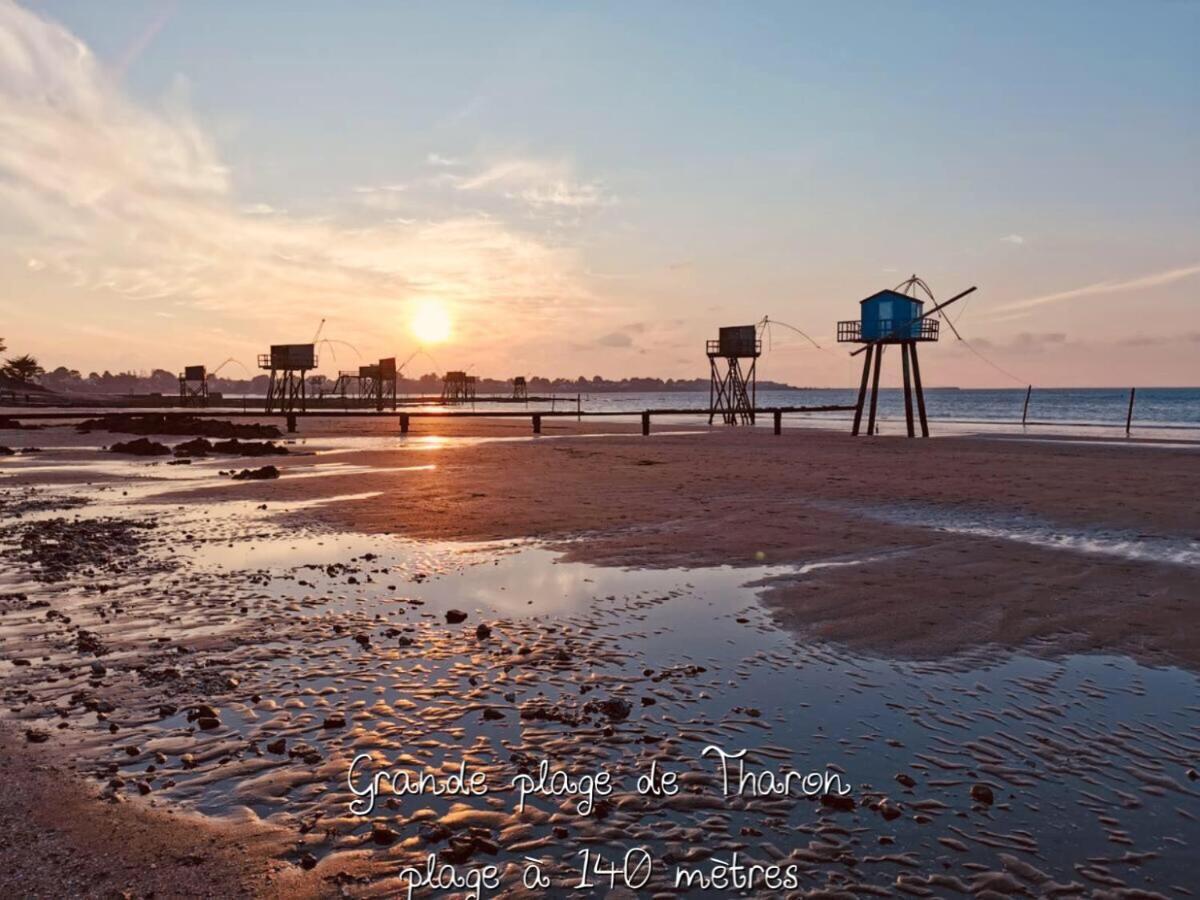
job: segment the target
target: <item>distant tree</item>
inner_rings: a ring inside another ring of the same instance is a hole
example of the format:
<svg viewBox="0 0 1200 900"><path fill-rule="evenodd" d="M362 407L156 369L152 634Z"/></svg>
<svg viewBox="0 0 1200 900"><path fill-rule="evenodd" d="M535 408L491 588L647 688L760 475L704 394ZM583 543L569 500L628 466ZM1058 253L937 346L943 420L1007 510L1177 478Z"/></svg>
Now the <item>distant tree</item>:
<svg viewBox="0 0 1200 900"><path fill-rule="evenodd" d="M6 360L2 373L6 376L22 383L28 383L44 373L44 369L40 366L35 358L26 354Z"/></svg>
<svg viewBox="0 0 1200 900"><path fill-rule="evenodd" d="M2 353L7 349L4 339L0 336L0 353Z"/></svg>

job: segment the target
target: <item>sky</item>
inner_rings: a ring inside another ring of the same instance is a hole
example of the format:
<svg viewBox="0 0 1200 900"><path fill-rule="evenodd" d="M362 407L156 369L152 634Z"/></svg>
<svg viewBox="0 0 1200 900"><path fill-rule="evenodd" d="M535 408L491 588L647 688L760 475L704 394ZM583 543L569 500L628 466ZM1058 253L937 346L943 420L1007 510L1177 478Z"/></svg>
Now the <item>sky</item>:
<svg viewBox="0 0 1200 900"><path fill-rule="evenodd" d="M856 386L861 362L835 343L836 321L856 317L859 299L918 273L941 299L976 284L979 291L950 310L965 343L950 335L921 353L927 385L1149 386L1200 385L1200 4L1191 2L664 2L223 2L0 0L0 334L13 352L86 372L205 364L236 377L273 343L311 341L322 323L321 372L418 351L409 373L465 368L481 375L708 377L703 343L721 327L773 318L816 339L775 326L759 376L805 386Z"/></svg>

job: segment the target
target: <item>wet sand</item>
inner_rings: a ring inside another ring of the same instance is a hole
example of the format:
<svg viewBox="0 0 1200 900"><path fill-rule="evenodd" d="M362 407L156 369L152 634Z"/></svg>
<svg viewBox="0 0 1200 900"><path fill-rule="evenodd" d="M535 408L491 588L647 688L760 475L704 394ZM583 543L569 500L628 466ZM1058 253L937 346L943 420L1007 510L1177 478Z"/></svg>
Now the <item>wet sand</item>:
<svg viewBox="0 0 1200 900"><path fill-rule="evenodd" d="M568 421L548 422L544 438L527 441L525 421L498 421L472 429L477 434L516 439L463 444L413 436L407 448L358 450L331 457L341 464L379 470L245 487L237 496L284 500L367 493L373 496L321 507L303 515L352 530L442 540L548 540L572 559L619 566L747 565L829 558L879 558L868 564L824 570L801 585L775 584L767 597L783 626L860 649L925 657L989 645L1126 652L1142 660L1200 666L1200 606L1192 602L1198 582L1195 568L1104 552L1064 554L1050 544L1056 535L1139 542L1158 538L1168 560L1172 543L1200 542L1200 468L1197 450L1066 442L1054 444L972 438L856 440L835 432L796 429L783 435L731 430L643 437L628 426L607 425L605 436L566 441L551 437L598 430ZM952 531L956 512L977 518L1019 516L1044 526L1043 545ZM929 511L901 523L871 517L898 509ZM223 489L179 493L181 501L218 498ZM327 433L337 434L347 426L333 421Z"/></svg>
<svg viewBox="0 0 1200 900"><path fill-rule="evenodd" d="M237 483L220 474L248 461L213 457L178 466L98 452L115 438L60 429L0 434L0 443L37 442L45 453L0 463L0 683L15 790L0 796L7 820L55 810L30 756L79 801L39 830L13 826L4 861L29 894L45 890L30 872L46 840L87 879L109 864L136 893L182 894L179 869L201 864L231 892L395 896L400 868L436 851L468 865L496 861L511 883L528 855L568 878L578 849L649 845L661 861L705 866L730 854L799 866L805 890L836 896L976 894L1163 896L1196 890L1190 859L1200 835L1198 660L1195 625L1197 456L1193 451L957 439L857 441L823 432L631 434L637 428L608 422L597 437L576 437L577 424L547 420L544 437L528 440L526 421L474 422L445 439L374 432L333 420L304 423L274 481ZM651 762L688 770L686 795L665 804L620 791L598 816L579 818L554 799L517 814L506 791L474 802L434 798L386 802L368 818L349 815L346 773L357 752L385 764L444 773L464 758L502 782L544 756L576 771L607 765L628 781ZM838 767L857 787L852 807L768 797L718 801L698 749L709 743L750 748L754 766ZM171 848L190 838L206 847L199 864ZM183 835L171 826L185 811L205 818Z"/></svg>

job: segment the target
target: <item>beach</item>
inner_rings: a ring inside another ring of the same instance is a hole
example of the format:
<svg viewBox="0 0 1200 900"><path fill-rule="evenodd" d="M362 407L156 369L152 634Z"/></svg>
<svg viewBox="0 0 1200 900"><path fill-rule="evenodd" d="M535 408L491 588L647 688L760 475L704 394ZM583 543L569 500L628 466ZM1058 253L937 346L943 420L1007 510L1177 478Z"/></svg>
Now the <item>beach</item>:
<svg viewBox="0 0 1200 900"><path fill-rule="evenodd" d="M582 848L613 856L644 845L656 859L646 890L673 893L673 866L705 871L738 858L793 867L786 895L1186 895L1200 829L1197 586L1200 582L1199 449L1184 442L1096 441L1054 436L858 437L819 428L749 429L666 422L643 438L636 423L547 419L535 438L526 419L418 420L403 439L394 420L311 419L277 441L286 454L131 457L100 449L130 435L60 426L0 431L1 519L0 656L6 782L36 790L0 796L6 809L40 809L37 830L82 868L78 893L187 894L201 869L228 886L217 894L396 896L432 851L458 866L495 864L504 885L489 894L520 897L522 861L538 858L558 885L574 884ZM583 816L566 796L532 796L519 812L512 793L380 798L368 815L354 815L352 761L365 753L359 768L481 772L500 786L548 761L576 777L607 770L621 785ZM722 797L710 747L745 753L751 767L838 774L853 787L847 804L824 793ZM33 895L26 862L38 845L6 834L0 887ZM656 801L629 787L648 765L680 771L685 791ZM169 849L181 834L208 836L202 860ZM279 478L236 481L224 473L271 464ZM149 832L154 848L102 837ZM100 879L86 862L118 859ZM67 784L76 808L50 799ZM170 447L188 438L150 435Z"/></svg>

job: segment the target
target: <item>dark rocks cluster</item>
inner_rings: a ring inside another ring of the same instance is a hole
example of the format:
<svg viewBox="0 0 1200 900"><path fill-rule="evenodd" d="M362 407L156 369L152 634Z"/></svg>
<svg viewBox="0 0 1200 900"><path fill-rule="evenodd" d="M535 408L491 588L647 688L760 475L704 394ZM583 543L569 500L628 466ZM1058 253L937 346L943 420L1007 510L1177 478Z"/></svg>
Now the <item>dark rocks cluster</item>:
<svg viewBox="0 0 1200 900"><path fill-rule="evenodd" d="M104 431L122 434L196 436L214 438L268 439L282 437L281 433L276 426L253 423L239 423L187 416L168 416L161 414L111 414L82 421L77 427L78 432Z"/></svg>
<svg viewBox="0 0 1200 900"><path fill-rule="evenodd" d="M141 546L141 536L153 524L112 518L82 519L55 518L47 520L11 525L0 530L0 540L17 546L16 559L32 567L34 577L41 582L58 582L86 572L96 573L121 568L123 562L137 554Z"/></svg>

